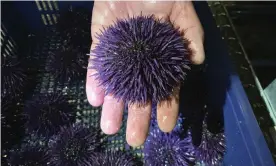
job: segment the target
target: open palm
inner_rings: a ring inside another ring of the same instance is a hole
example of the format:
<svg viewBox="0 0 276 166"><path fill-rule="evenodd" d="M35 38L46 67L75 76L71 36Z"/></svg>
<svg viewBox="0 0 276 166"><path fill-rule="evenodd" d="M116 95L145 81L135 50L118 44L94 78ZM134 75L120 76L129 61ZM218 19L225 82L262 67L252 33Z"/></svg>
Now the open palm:
<svg viewBox="0 0 276 166"><path fill-rule="evenodd" d="M203 31L201 25L191 2L160 2L156 1L134 2L118 2L114 1L108 2L96 2L94 4L92 19L91 34L93 43L92 44L91 49L93 49L97 43L96 33L100 33L101 27L106 27L114 23L118 19L123 19L140 15L153 15L158 18L165 19L174 23L174 25L180 28L180 30L185 30L185 38L189 39L191 42L190 46L194 53L195 54L191 57L191 61L196 64L200 64L204 61L203 38ZM101 120L101 128L104 133L109 134L115 134L120 128L122 121L124 106L124 102L119 102L111 95L105 96L105 93L93 76L92 76L96 71L92 69L88 69L87 74L86 91L89 103L94 106L99 106L103 104ZM135 104L128 107L128 115L126 137L128 143L132 146L140 146L146 139L149 127L151 114L151 102L145 106L142 107ZM165 132L170 132L175 126L178 114L178 91L176 96L172 97L170 103L165 101L158 104L157 111L157 118L160 129Z"/></svg>

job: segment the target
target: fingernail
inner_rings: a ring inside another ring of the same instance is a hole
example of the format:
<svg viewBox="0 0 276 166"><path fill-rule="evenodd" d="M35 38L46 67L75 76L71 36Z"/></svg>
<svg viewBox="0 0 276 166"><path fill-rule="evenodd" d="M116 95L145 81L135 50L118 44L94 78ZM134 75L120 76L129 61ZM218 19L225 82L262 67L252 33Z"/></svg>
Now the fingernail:
<svg viewBox="0 0 276 166"><path fill-rule="evenodd" d="M136 132L132 132L134 133L131 133L130 138L130 140L135 140L136 138Z"/></svg>
<svg viewBox="0 0 276 166"><path fill-rule="evenodd" d="M162 121L164 124L167 118L167 116L163 116Z"/></svg>

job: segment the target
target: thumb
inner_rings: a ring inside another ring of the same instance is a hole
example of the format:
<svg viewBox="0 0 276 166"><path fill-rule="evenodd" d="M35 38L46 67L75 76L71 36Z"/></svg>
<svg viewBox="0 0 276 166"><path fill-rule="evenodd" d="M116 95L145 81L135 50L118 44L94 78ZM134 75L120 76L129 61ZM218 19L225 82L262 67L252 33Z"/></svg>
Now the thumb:
<svg viewBox="0 0 276 166"><path fill-rule="evenodd" d="M182 2L176 2L172 13L170 18L173 23L178 27L185 32L184 37L190 41L190 48L192 49L193 53L193 54L190 58L193 64L201 64L204 62L205 56L203 43L204 39L204 34L203 29L197 15L192 3L193 2L186 2L180 1Z"/></svg>
<svg viewBox="0 0 276 166"><path fill-rule="evenodd" d="M205 55L203 43L203 38L200 32L195 28L196 29L187 29L186 34L185 32L184 37L188 39L190 42L190 47L193 52L193 55L191 57L191 61L195 64L201 64L203 63L205 59ZM202 33L203 35L203 32Z"/></svg>

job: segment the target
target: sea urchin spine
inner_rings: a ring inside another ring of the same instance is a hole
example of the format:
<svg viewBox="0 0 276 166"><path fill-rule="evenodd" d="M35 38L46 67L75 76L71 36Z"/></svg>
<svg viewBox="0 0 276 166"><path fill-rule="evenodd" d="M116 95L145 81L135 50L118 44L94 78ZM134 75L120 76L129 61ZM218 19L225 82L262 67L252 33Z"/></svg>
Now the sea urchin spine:
<svg viewBox="0 0 276 166"><path fill-rule="evenodd" d="M154 16L139 16L123 20L119 20L114 24L105 29L99 34L96 36L99 40L95 48L91 52L93 66L91 67L97 71L95 75L101 84L105 89L107 94L113 94L116 98L121 99L125 102L145 104L150 101L157 103L163 100L169 99L173 92L174 88L180 85L183 80L184 82L190 64L189 57L192 53L188 46L189 46L189 41L183 38L183 35L169 22L163 22L160 20L154 18Z"/></svg>

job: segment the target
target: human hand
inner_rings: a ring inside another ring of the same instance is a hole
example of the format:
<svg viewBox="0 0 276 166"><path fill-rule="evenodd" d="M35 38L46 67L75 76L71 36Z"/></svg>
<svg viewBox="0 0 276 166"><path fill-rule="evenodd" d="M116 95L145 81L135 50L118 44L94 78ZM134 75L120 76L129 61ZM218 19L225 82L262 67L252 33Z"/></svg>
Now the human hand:
<svg viewBox="0 0 276 166"><path fill-rule="evenodd" d="M94 5L92 17L91 34L93 42L90 49L94 49L98 41L96 37L96 33L100 33L103 27L107 27L115 22L117 18L120 19L125 19L129 17L142 15L153 15L157 18L169 20L174 23L175 26L185 31L185 38L191 41L190 47L194 53L190 60L195 64L200 64L204 61L203 36L203 31L199 20L195 11L192 3L183 1L175 2L169 2L148 1L140 2L118 2L114 1L104 2L99 2L95 1ZM88 69L87 73L86 92L89 103L94 106L99 106L103 104L101 120L101 128L104 133L109 134L115 134L120 128L122 121L124 107L124 103L114 98L110 95L105 96L103 88L99 87L98 81L92 76L96 71L92 69ZM139 146L144 143L145 139L146 139L149 127L151 114L151 103L150 103L142 107L137 104L130 105L128 109L128 116L126 134L126 139L129 145L134 146ZM157 120L160 129L165 132L169 132L175 127L178 114L179 103L178 102L179 90L176 95L172 96L170 101L165 101L157 105ZM90 66L94 64L89 64Z"/></svg>

